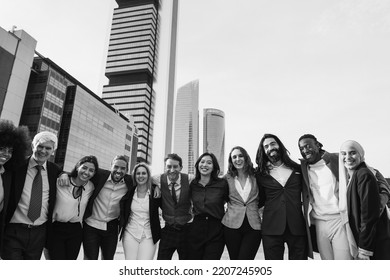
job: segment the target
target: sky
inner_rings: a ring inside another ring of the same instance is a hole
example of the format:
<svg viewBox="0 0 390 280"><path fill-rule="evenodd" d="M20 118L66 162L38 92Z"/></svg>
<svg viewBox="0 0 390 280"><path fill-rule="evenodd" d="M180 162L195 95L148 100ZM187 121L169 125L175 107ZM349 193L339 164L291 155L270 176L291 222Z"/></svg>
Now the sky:
<svg viewBox="0 0 390 280"><path fill-rule="evenodd" d="M342 143L350 139L358 141L366 151L365 157L368 164L380 170L386 177L390 177L390 150L385 145L390 142L389 124L390 78L390 0L180 0L177 51L176 88L199 78L200 98L200 117L204 108L216 108L225 111L226 131L225 147L227 156L233 146L240 145L246 149L254 162L260 140L264 133L271 133L278 136L290 152L293 159L297 161L300 156L297 143L299 137L306 133L314 134L328 152L338 152ZM65 1L45 0L2 0L0 12L0 26L8 31L14 25L26 31L38 41L36 50L59 65L100 97L102 85L106 83L104 74L113 8L117 6L114 0L69 0ZM164 95L157 97L155 132L154 139L160 139L162 132ZM155 140L152 171L160 171L164 150L163 146Z"/></svg>

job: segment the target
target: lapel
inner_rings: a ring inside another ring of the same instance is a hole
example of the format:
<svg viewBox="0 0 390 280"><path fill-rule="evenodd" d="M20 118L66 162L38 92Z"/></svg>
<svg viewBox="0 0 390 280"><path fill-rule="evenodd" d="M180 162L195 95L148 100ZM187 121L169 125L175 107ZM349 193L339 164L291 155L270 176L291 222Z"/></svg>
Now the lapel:
<svg viewBox="0 0 390 280"><path fill-rule="evenodd" d="M229 191L230 195L243 203L245 203L245 202L237 190L235 186L235 179L229 174L227 174L226 177L227 180L229 185ZM249 197L248 198L249 200Z"/></svg>

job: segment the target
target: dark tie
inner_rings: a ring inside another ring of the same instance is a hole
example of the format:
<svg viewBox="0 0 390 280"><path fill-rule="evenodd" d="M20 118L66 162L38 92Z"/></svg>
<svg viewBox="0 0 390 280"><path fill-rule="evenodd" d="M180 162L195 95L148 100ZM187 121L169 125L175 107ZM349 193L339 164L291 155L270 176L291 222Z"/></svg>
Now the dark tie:
<svg viewBox="0 0 390 280"><path fill-rule="evenodd" d="M171 195L175 205L177 204L177 198L175 188L176 183L175 182L171 182L173 183L170 183L171 189Z"/></svg>
<svg viewBox="0 0 390 280"><path fill-rule="evenodd" d="M41 172L42 166L38 165L34 167L38 168L37 169L37 173L33 181L32 186L30 202L28 213L27 215L29 219L33 222L40 217L42 205L42 179Z"/></svg>

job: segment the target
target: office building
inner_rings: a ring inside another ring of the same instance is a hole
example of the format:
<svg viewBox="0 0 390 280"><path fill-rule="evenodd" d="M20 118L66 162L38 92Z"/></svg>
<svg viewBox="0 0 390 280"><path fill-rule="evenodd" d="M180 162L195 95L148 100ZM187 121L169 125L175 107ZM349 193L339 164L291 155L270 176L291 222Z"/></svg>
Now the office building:
<svg viewBox="0 0 390 280"><path fill-rule="evenodd" d="M19 124L23 105L32 65L37 41L23 30L13 30L8 32L0 27L0 118L11 120L15 125Z"/></svg>
<svg viewBox="0 0 390 280"><path fill-rule="evenodd" d="M146 162L150 164L152 160L153 126L154 122L155 98L155 93L154 84L156 79L157 56L159 25L159 12L160 0L116 0L118 7L114 11L105 74L109 81L108 85L103 86L102 98L120 112L126 116L133 116L135 124L138 130L138 145L137 160Z"/></svg>
<svg viewBox="0 0 390 280"><path fill-rule="evenodd" d="M224 156L225 150L225 115L223 111L216 109L208 108L204 109L203 136L203 151L213 153L216 157L220 166L221 175L224 173L224 168L225 160Z"/></svg>
<svg viewBox="0 0 390 280"><path fill-rule="evenodd" d="M179 88L177 94L175 109L174 138L173 152L174 152L181 156L183 163L183 173L195 174L194 164L199 156L199 81L195 80Z"/></svg>
<svg viewBox="0 0 390 280"><path fill-rule="evenodd" d="M70 171L80 158L87 155L93 155L97 157L101 168L109 169L113 156L120 154L131 158L135 129L131 122L111 106L92 92L59 66L49 59L38 54L34 59L21 118L21 125L27 125L32 136L41 131L50 131L56 134L59 140L57 150L51 160L62 166L65 171Z"/></svg>

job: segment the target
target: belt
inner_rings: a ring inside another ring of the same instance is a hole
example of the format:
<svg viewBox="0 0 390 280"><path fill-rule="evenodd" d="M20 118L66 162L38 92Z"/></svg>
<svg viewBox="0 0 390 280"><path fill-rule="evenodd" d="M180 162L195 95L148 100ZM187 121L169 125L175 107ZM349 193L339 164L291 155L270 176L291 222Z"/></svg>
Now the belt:
<svg viewBox="0 0 390 280"><path fill-rule="evenodd" d="M21 227L30 229L37 228L41 227L46 225L46 223L39 225L26 224L22 223L10 223L10 225L13 225Z"/></svg>

